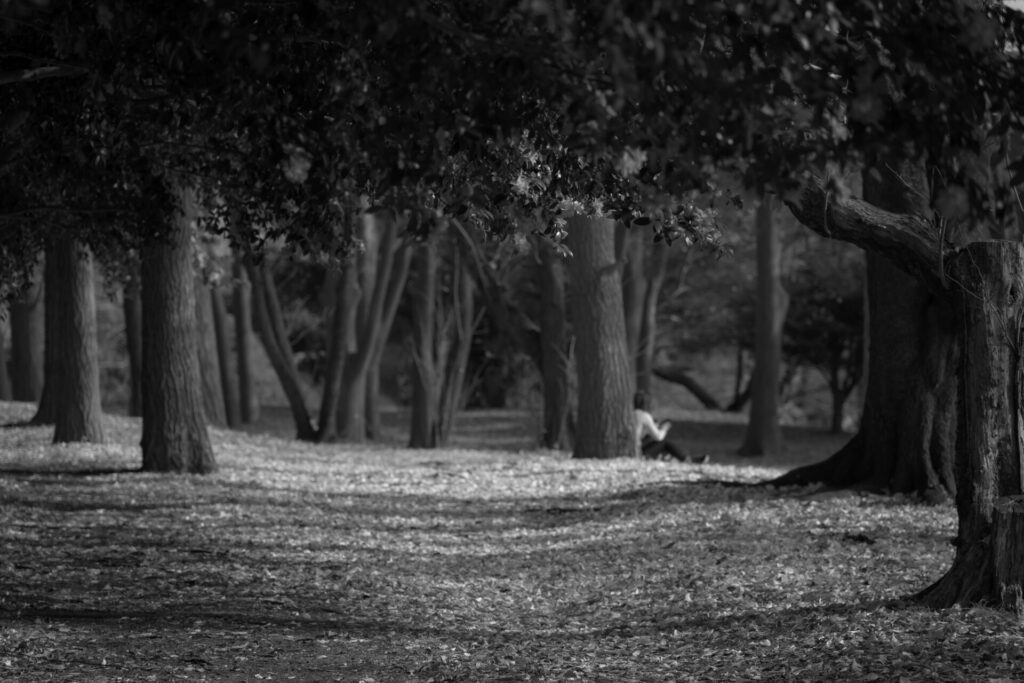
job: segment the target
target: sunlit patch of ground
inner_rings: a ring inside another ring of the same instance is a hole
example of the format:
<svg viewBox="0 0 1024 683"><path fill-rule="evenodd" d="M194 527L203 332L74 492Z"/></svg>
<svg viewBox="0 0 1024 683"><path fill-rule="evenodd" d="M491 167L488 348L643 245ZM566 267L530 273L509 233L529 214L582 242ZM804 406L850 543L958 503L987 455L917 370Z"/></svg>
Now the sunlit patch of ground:
<svg viewBox="0 0 1024 683"><path fill-rule="evenodd" d="M0 429L0 681L194 681L787 680L1016 680L1024 676L1024 636L1016 619L984 608L931 611L896 601L938 578L951 560L955 517L951 509L920 506L905 498L744 486L782 472L781 466L750 466L731 459L734 433L722 437L718 462L703 467L632 460L575 461L563 453L469 448L416 452L389 444L364 447L304 444L270 435L211 430L221 471L208 477L140 474L137 420L109 417L109 445L50 446L48 428ZM30 406L0 403L0 422L31 416ZM459 436L472 445L472 429Z"/></svg>

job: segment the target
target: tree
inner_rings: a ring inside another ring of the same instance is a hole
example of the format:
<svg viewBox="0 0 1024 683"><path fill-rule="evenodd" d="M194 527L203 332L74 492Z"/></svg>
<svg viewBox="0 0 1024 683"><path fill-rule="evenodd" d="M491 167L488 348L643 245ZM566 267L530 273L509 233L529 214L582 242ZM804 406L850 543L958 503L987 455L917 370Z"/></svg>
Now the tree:
<svg viewBox="0 0 1024 683"><path fill-rule="evenodd" d="M634 392L634 374L628 356L621 283L615 255L615 223L612 219L574 216L568 220L568 245L572 252L568 267L572 278L573 318L576 341L577 374L580 398L573 458L607 458L636 455L631 397Z"/></svg>
<svg viewBox="0 0 1024 683"><path fill-rule="evenodd" d="M172 217L168 239L147 243L142 249L143 336L142 340L143 398L142 469L148 471L191 473L207 473L216 470L216 463L209 439L203 408L196 330L195 277L193 269L192 237L199 212L194 190L185 185L172 188L180 210Z"/></svg>
<svg viewBox="0 0 1024 683"><path fill-rule="evenodd" d="M128 276L128 281L123 285L122 303L126 340L126 345L129 362L130 390L128 416L138 417L142 416L142 313L141 280L136 263L135 272Z"/></svg>
<svg viewBox="0 0 1024 683"><path fill-rule="evenodd" d="M755 366L751 382L752 398L750 416L744 441L739 450L739 455L752 456L780 453L781 449L781 430L778 419L778 403L782 354L782 332L788 305L788 297L781 283L781 252L777 225L773 218L772 201L770 197L763 197L756 212L758 301L755 324Z"/></svg>
<svg viewBox="0 0 1024 683"><path fill-rule="evenodd" d="M258 420L260 405L255 389L252 366L252 298L251 285L241 261L236 255L232 262L234 284L233 297L234 328L240 411L240 418L243 423L249 424Z"/></svg>
<svg viewBox="0 0 1024 683"><path fill-rule="evenodd" d="M42 278L37 276L30 284L27 290L18 297L10 300L11 350L11 377L13 398L17 401L38 401L42 393L43 373L44 315L44 298L42 286Z"/></svg>

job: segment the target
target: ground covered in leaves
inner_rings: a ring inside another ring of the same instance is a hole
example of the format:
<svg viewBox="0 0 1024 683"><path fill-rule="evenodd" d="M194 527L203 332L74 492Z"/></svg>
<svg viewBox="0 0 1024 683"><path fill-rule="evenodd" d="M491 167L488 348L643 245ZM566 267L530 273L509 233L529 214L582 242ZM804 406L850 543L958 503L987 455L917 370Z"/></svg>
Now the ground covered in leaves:
<svg viewBox="0 0 1024 683"><path fill-rule="evenodd" d="M780 471L722 463L699 466L636 461L584 462L557 453L470 450L414 451L386 447L312 446L274 437L212 430L221 472L204 477L139 474L139 422L110 416L107 427L110 446L50 445L47 428L0 429L0 681L523 681L809 680L1006 681L1024 678L1024 631L1014 617L983 608L931 611L898 600L938 578L952 559L953 511L880 496L742 486ZM0 403L0 423L28 417L30 406Z"/></svg>

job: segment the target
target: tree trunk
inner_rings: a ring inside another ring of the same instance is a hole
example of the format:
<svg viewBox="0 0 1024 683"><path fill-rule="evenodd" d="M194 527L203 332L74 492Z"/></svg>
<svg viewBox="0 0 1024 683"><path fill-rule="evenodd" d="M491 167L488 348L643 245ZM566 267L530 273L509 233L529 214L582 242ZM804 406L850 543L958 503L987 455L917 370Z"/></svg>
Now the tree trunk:
<svg viewBox="0 0 1024 683"><path fill-rule="evenodd" d="M956 445L956 500L959 522L954 564L940 580L919 595L927 604L937 607L976 603L1003 604L1007 589L1019 588L1024 566L1012 558L1022 556L1023 537L1008 538L993 526L997 499L1024 494L1024 411L1024 363L1022 359L1024 304L1024 245L1017 242L973 242L958 253L949 266L961 341L959 423Z"/></svg>
<svg viewBox="0 0 1024 683"><path fill-rule="evenodd" d="M541 442L544 447L555 449L567 449L572 447L568 431L570 388L569 330L566 303L566 268L561 256L550 242L542 238L537 243L541 258L540 367L542 378L544 409Z"/></svg>
<svg viewBox="0 0 1024 683"><path fill-rule="evenodd" d="M739 454L745 456L775 455L781 452L782 444L778 410L782 345L782 333L788 302L788 298L781 284L781 253L778 227L773 218L772 201L767 197L763 197L756 213L758 303L756 313L755 363L751 387L751 409L744 442L739 449Z"/></svg>
<svg viewBox="0 0 1024 683"><path fill-rule="evenodd" d="M29 289L19 298L12 300L10 305L11 325L11 377L13 397L15 401L33 402L39 401L42 393L44 373L43 368L45 336L44 331L45 322L43 278L40 272L34 279Z"/></svg>
<svg viewBox="0 0 1024 683"><path fill-rule="evenodd" d="M250 424L258 421L260 410L259 399L256 393L253 372L252 349L252 291L248 276L240 258L236 256L233 265L233 275L235 283L233 294L233 305L236 357L236 364L238 379L240 418L243 423Z"/></svg>
<svg viewBox="0 0 1024 683"><path fill-rule="evenodd" d="M343 272L335 283L336 291L333 297L333 307L328 338L327 363L318 421L317 439L322 442L331 441L338 439L338 416L347 357L356 351L355 329L358 307L361 297L357 268L355 263L348 263L343 266Z"/></svg>
<svg viewBox="0 0 1024 683"><path fill-rule="evenodd" d="M280 310L272 310L275 305L279 306L272 277L263 267L255 264L250 257L246 257L246 267L252 287L253 318L256 330L287 399L295 425L298 439L311 441L316 439L316 433L302 391L298 374L287 336L279 337L279 331L283 331L283 324L274 325L272 320L281 320Z"/></svg>
<svg viewBox="0 0 1024 683"><path fill-rule="evenodd" d="M412 355L415 366L412 382L411 420L409 446L413 448L436 448L439 444L439 417L440 381L435 350L437 330L436 298L438 255L435 240L430 240L418 247L415 259L416 282L413 294L413 344Z"/></svg>
<svg viewBox="0 0 1024 683"><path fill-rule="evenodd" d="M634 434L632 403L635 377L628 353L620 276L615 257L615 223L610 219L573 216L568 220L568 245L573 253L570 266L574 296L574 314L579 402L576 437L573 458L606 458L637 455Z"/></svg>
<svg viewBox="0 0 1024 683"><path fill-rule="evenodd" d="M223 408L228 428L237 429L241 422L238 385L232 372L230 341L227 320L228 315L222 292L217 285L213 284L210 288L212 320L216 350L217 365L220 373L220 382L223 399Z"/></svg>
<svg viewBox="0 0 1024 683"><path fill-rule="evenodd" d="M141 285L139 276L136 272L124 286L122 301L129 366L129 376L130 390L128 410L128 415L134 417L140 417L142 413L142 312Z"/></svg>
<svg viewBox="0 0 1024 683"><path fill-rule="evenodd" d="M620 224L616 227L617 235L617 259L621 266L621 272L627 343L629 357L634 365L638 366L644 315L644 302L647 289L647 278L644 273L647 242L651 241L650 231L640 228L631 228Z"/></svg>
<svg viewBox="0 0 1024 683"><path fill-rule="evenodd" d="M688 374L685 369L679 368L653 368L653 374L663 380L680 385L689 390L691 394L700 401L705 408L716 410L721 410L721 406L712 394L707 390L695 379Z"/></svg>
<svg viewBox="0 0 1024 683"><path fill-rule="evenodd" d="M637 390L650 395L653 376L655 355L657 350L657 316L659 299L665 276L669 250L665 243L655 243L650 248L650 257L642 308L642 315L636 362Z"/></svg>
<svg viewBox="0 0 1024 683"><path fill-rule="evenodd" d="M941 501L954 492L953 461L957 416L957 379L955 371L957 340L951 304L936 294L936 277L925 271L924 282L904 271L915 272L913 266L902 262L899 268L877 252L869 252L867 256L867 370L864 408L859 433L834 455L823 462L793 470L775 481L780 484L821 482L836 487L862 486L895 492L915 492L931 502ZM863 173L864 200L881 209L910 217L928 215L927 187L923 167L914 164L890 165ZM918 227L907 231L927 240L929 231L935 232L931 224L918 220ZM937 254L940 249L924 248Z"/></svg>
<svg viewBox="0 0 1024 683"><path fill-rule="evenodd" d="M142 249L143 341L143 405L142 470L187 473L209 473L217 468L208 435L203 409L196 331L194 278L191 241L197 210L194 192L189 188L178 188L179 214L173 219L167 241L152 239Z"/></svg>
<svg viewBox="0 0 1024 683"><path fill-rule="evenodd" d="M47 249L47 315L52 318L47 327L53 331L52 367L46 381L53 408L55 443L84 441L99 443L103 441L102 415L99 381L99 356L97 340L96 313L92 257L88 248L72 239L64 239Z"/></svg>
<svg viewBox="0 0 1024 683"><path fill-rule="evenodd" d="M62 275L56 267L50 267L48 263L43 264L43 296L44 300L43 321L42 386L36 412L30 422L35 425L45 425L54 424L56 420L56 403L55 388L50 378L57 376L57 366L58 337L60 322L56 316L56 311L51 311L47 299L55 300L61 288L60 281Z"/></svg>
<svg viewBox="0 0 1024 683"><path fill-rule="evenodd" d="M13 400L13 395L9 372L7 346L7 332L8 328L7 319L4 312L0 311L0 401L9 401Z"/></svg>
<svg viewBox="0 0 1024 683"><path fill-rule="evenodd" d="M217 344L215 337L210 288L201 277L196 276L195 292L197 348L202 386L204 413L208 423L218 426L225 426L227 422L224 403L224 395L218 363Z"/></svg>

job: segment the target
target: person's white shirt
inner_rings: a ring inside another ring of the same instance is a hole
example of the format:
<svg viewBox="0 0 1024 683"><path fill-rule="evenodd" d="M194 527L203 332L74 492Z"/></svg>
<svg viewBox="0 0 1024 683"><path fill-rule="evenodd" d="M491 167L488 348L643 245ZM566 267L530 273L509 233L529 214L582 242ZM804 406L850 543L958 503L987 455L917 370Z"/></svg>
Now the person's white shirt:
<svg viewBox="0 0 1024 683"><path fill-rule="evenodd" d="M656 441L663 441L668 433L670 427L667 423L664 427L659 426L649 412L639 409L635 409L635 439L638 452L645 437L650 436Z"/></svg>

